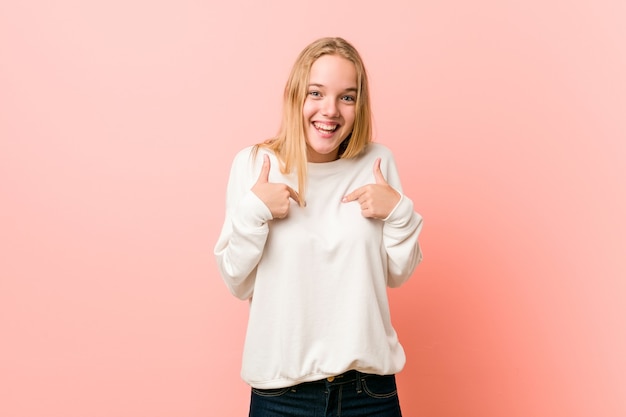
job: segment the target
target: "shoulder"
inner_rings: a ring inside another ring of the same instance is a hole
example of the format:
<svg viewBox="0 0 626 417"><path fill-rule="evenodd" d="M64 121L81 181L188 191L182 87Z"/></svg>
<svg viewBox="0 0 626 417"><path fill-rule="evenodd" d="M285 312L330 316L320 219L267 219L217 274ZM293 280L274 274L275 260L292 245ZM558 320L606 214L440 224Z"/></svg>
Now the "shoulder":
<svg viewBox="0 0 626 417"><path fill-rule="evenodd" d="M373 142L368 145L364 152L360 158L362 163L370 164L374 162L376 159L380 158L384 165L389 164L395 165L395 160L392 151L386 146L382 144Z"/></svg>
<svg viewBox="0 0 626 417"><path fill-rule="evenodd" d="M383 165L390 161L391 164L395 164L394 158L391 150L386 146L382 144L374 142L370 142L360 155L354 158L347 159L350 165L356 168L364 165L371 166L376 159L380 158Z"/></svg>
<svg viewBox="0 0 626 417"><path fill-rule="evenodd" d="M243 161L249 161L257 152L259 148L255 145L251 145L244 148L238 151L235 155L233 159L235 165L236 164L240 163Z"/></svg>
<svg viewBox="0 0 626 417"><path fill-rule="evenodd" d="M245 165L254 166L257 161L263 158L259 158L264 154L268 154L272 158L274 155L273 151L262 146L256 145L250 145L238 151L235 155L233 159L233 167L241 167Z"/></svg>
<svg viewBox="0 0 626 417"><path fill-rule="evenodd" d="M368 147L364 157L365 161L363 162L368 168L373 166L375 160L379 158L381 159L380 168L388 183L401 192L400 178L399 176L397 164L392 152L388 147L382 144L372 142Z"/></svg>
<svg viewBox="0 0 626 417"><path fill-rule="evenodd" d="M393 154L391 150L386 146L380 143L372 142L367 146L365 154L372 157L377 158L379 157L385 159L393 159Z"/></svg>

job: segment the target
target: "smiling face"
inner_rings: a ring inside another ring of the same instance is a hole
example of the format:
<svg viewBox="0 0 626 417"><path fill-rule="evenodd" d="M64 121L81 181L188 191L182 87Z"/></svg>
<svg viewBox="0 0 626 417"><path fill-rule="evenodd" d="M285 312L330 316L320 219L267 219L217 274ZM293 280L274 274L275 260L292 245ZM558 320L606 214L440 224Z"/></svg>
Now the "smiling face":
<svg viewBox="0 0 626 417"><path fill-rule="evenodd" d="M339 146L348 136L352 131L354 125L357 94L357 75L354 63L340 56L327 54L322 56L315 61L311 67L307 95L302 109L307 148L307 158L309 162L328 162L338 159Z"/></svg>

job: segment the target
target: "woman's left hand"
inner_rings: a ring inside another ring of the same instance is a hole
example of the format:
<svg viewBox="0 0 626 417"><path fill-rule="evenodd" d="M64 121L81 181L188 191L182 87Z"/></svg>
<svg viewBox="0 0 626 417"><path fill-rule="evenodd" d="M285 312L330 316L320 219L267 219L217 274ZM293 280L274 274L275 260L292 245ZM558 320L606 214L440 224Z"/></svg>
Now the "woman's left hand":
<svg viewBox="0 0 626 417"><path fill-rule="evenodd" d="M387 218L399 201L401 196L397 191L388 184L382 174L380 167L381 159L377 158L374 164L373 171L375 180L375 184L368 184L357 189L345 196L341 201L345 203L356 201L360 204L362 215L367 218L383 219Z"/></svg>

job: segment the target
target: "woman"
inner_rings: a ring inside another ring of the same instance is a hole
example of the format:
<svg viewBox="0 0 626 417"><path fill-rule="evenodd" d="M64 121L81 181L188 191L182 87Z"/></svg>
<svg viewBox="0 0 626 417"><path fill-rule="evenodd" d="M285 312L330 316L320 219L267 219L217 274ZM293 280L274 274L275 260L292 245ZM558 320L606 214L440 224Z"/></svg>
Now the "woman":
<svg viewBox="0 0 626 417"><path fill-rule="evenodd" d="M250 313L243 358L242 377L252 388L250 416L363 416L394 417L401 416L394 375L404 367L405 355L391 324L386 287L397 287L407 280L422 257L418 241L422 223L421 216L414 212L411 200L402 194L399 177L392 154L386 147L371 142L371 117L367 76L362 60L354 47L341 38L322 38L307 46L298 57L286 84L282 124L277 137L243 150L234 158L227 190L226 217L215 251L220 272L231 292L237 297L250 300Z"/></svg>

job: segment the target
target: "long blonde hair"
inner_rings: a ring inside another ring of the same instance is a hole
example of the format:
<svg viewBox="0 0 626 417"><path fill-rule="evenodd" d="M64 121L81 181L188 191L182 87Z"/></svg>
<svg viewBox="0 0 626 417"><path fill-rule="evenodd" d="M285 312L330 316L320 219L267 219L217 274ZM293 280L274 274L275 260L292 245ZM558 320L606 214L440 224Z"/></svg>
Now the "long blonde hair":
<svg viewBox="0 0 626 417"><path fill-rule="evenodd" d="M363 152L372 139L372 126L369 87L366 71L362 60L356 49L344 39L337 37L328 37L316 40L305 48L297 58L286 84L284 92L282 122L277 136L257 145L257 147L265 147L273 150L280 162L281 173L287 174L295 171L298 179L298 190L302 205L305 200L307 169L307 162L306 141L302 111L307 95L310 71L314 62L323 55L337 55L351 61L355 66L357 77L357 89L354 126L352 131L340 146L339 151L339 158L354 158Z"/></svg>

